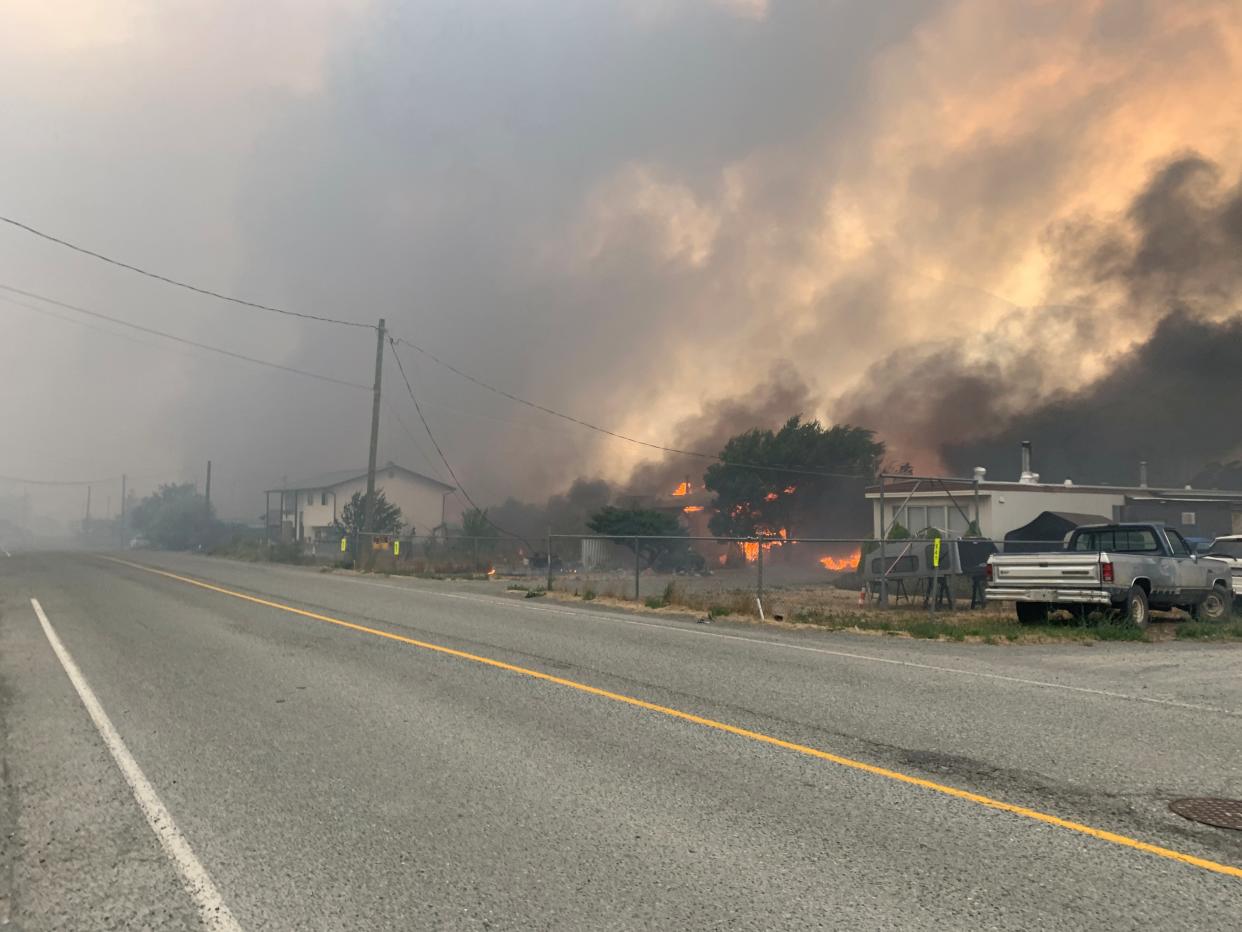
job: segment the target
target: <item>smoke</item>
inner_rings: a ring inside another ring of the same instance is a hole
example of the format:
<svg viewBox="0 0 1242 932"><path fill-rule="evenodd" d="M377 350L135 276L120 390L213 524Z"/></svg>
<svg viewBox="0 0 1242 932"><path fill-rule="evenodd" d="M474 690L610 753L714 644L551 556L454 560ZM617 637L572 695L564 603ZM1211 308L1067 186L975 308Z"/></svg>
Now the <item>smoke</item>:
<svg viewBox="0 0 1242 932"><path fill-rule="evenodd" d="M314 313L375 321L503 389L638 438L711 450L728 433L802 414L874 427L902 459L942 465L946 445L986 440L1049 399L1074 398L1119 368L1175 306L1205 326L1227 318L1239 212L1223 208L1242 155L1242 7L1235 1L1090 0L1076 4L941 0L841 4L735 0L516 0L500 4L342 0L194 4L172 16L159 0L129 0L118 15L100 17L93 5L15 0L12 29L0 34L9 143L0 152L0 177L15 179L4 211L120 258L219 290ZM90 331L0 302L9 339L0 342L0 368L21 391L0 395L0 419L12 437L0 473L58 479L130 475L130 488L201 477L208 458L222 515L253 519L279 479L349 467L365 457L371 399L357 392ZM650 452L523 410L413 357L408 372L438 440L474 499L488 505L512 496L543 503L581 477L600 477L614 490L664 488L699 468L689 460L651 461ZM269 360L369 384L374 350L368 334L300 325L176 291L3 229L7 283ZM440 468L389 360L380 456L431 473ZM33 509L80 520L82 491L35 491ZM777 360L799 390L769 409L756 400ZM1192 148L1200 154L1153 181L1151 164ZM96 486L93 512L107 507L120 488Z"/></svg>
<svg viewBox="0 0 1242 932"><path fill-rule="evenodd" d="M942 451L945 463L954 474L966 475L973 464L995 466L1001 479L1017 479L1019 440L1030 439L1035 445L1034 468L1045 482L1070 478L1078 482L1137 484L1139 460L1147 460L1151 484L1175 487L1190 481L1208 462L1233 455L1242 437L1242 411L1236 403L1242 389L1242 317L1216 322L1198 317L1186 310L1176 310L1159 321L1149 340L1117 361L1109 373L1079 393L1055 398L1009 419L1001 428L978 439L944 444Z"/></svg>
<svg viewBox="0 0 1242 932"><path fill-rule="evenodd" d="M622 482L610 482L601 478L580 478L573 481L567 491L550 496L545 503L524 502L512 497L489 511L489 517L504 530L536 541L551 528L563 533L585 533L588 518L606 504L644 504L667 496L680 482L689 481L694 488L701 488L702 474L709 462L700 457L669 453L639 463ZM765 380L743 394L710 402L697 414L683 420L675 427L670 447L680 450L717 455L730 437L755 427L778 427L791 415L813 409L810 388L785 365L775 365Z"/></svg>
<svg viewBox="0 0 1242 932"><path fill-rule="evenodd" d="M1188 481L1209 461L1227 458L1237 451L1242 433L1242 412L1232 402L1242 390L1242 318L1237 311L1242 282L1242 184L1227 183L1220 165L1192 152L1160 165L1122 213L1107 220L1083 215L1055 225L1046 236L1055 286L1070 299L1066 305L1011 312L982 342L983 347L944 346L888 358L870 369L862 385L840 399L835 410L846 419L875 424L902 448L960 475L976 464L1000 468L1001 478L1016 478L1019 440L1035 442L1037 470L1044 479L1121 483L1135 480L1138 460L1148 460L1152 482L1174 485ZM1026 332L1022 341L998 333L1019 324Z"/></svg>
<svg viewBox="0 0 1242 932"><path fill-rule="evenodd" d="M1133 311L1160 312L1176 306L1207 314L1233 312L1242 286L1242 181L1226 186L1220 165L1192 152L1171 160L1157 171L1117 222L1099 222L1089 218L1071 220L1051 231L1048 242L1057 259L1053 274L1076 301L1123 302Z"/></svg>
<svg viewBox="0 0 1242 932"><path fill-rule="evenodd" d="M678 422L673 434L676 441L670 445L677 449L705 453L713 456L719 453L729 438L753 428L777 428L792 416L811 412L816 407L809 386L785 364L777 363L764 381L738 395L708 402L701 412ZM628 493L635 496L665 495L681 482L688 479L696 487L700 486L702 474L709 462L700 458L669 454L658 459L639 464L630 474L624 486Z"/></svg>

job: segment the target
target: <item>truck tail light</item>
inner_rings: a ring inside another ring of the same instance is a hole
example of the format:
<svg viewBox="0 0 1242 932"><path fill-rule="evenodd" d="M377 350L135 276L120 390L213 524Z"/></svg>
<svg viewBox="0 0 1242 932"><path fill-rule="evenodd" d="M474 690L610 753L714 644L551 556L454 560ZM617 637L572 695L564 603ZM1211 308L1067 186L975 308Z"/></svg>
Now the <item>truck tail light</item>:
<svg viewBox="0 0 1242 932"><path fill-rule="evenodd" d="M993 582L994 578L994 571L993 566L989 561L986 565L986 581L989 583Z"/></svg>
<svg viewBox="0 0 1242 932"><path fill-rule="evenodd" d="M1101 563L1101 582L1110 583L1114 582L1114 565L1109 561L1105 561Z"/></svg>

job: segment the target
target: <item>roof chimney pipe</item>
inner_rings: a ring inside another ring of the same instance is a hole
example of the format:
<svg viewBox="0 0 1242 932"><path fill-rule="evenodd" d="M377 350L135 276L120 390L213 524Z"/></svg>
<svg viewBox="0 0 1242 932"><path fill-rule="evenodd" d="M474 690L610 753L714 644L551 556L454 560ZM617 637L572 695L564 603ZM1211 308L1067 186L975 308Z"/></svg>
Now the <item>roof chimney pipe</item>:
<svg viewBox="0 0 1242 932"><path fill-rule="evenodd" d="M1021 470L1019 482L1029 484L1035 481L1031 469L1031 453L1032 445L1030 441L1021 441Z"/></svg>
<svg viewBox="0 0 1242 932"><path fill-rule="evenodd" d="M1139 488L1148 488L1148 480L1147 461L1140 461L1139 468Z"/></svg>

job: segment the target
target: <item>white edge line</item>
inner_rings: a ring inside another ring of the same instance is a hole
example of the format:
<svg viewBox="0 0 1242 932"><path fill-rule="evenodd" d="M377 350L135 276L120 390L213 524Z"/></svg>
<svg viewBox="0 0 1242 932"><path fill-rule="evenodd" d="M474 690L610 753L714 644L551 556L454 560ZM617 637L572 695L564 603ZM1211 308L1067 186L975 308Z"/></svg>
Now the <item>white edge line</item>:
<svg viewBox="0 0 1242 932"><path fill-rule="evenodd" d="M1006 682L1039 688L1056 689L1105 698L1166 706L1192 711L1242 717L1241 711L1174 700L1157 698L1005 675L882 657L807 645L790 644L757 637L698 630L666 623L656 623L620 617L610 613L577 611L572 609L529 605L519 601L506 601L503 597L441 592L418 586L401 586L342 576L331 576L336 579L373 587L423 593L438 597L491 604L507 605L538 613L584 618L597 622L624 624L657 629L697 637L709 637L870 662Z"/></svg>
<svg viewBox="0 0 1242 932"><path fill-rule="evenodd" d="M53 628L38 600L32 597L31 604L51 646L132 791L135 799L164 850L179 871L184 888L194 901L204 925L214 932L241 932L241 927L234 918L206 869L197 858L185 837L134 759L85 678Z"/></svg>

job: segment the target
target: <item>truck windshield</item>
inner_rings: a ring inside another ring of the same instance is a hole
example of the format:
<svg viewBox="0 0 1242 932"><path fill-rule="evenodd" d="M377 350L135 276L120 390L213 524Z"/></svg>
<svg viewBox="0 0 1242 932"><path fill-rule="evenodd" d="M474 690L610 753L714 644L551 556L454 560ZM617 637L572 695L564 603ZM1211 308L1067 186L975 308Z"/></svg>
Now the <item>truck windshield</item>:
<svg viewBox="0 0 1242 932"><path fill-rule="evenodd" d="M1215 541L1208 550L1209 556L1220 556L1237 559L1242 559L1242 540L1231 540L1227 541Z"/></svg>
<svg viewBox="0 0 1242 932"><path fill-rule="evenodd" d="M1078 532L1073 539L1072 549L1078 551L1108 551L1122 553L1158 553L1162 552L1154 531L1149 528L1104 528L1096 530L1086 530Z"/></svg>

